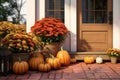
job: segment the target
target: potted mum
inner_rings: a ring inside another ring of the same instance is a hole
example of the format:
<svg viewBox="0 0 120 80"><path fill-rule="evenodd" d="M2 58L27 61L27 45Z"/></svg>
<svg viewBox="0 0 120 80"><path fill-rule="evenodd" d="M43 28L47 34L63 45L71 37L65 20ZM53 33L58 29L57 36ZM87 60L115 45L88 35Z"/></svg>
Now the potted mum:
<svg viewBox="0 0 120 80"><path fill-rule="evenodd" d="M40 37L41 40L43 45L44 45L43 51L44 49L45 51L46 47L52 48L51 49L51 50L54 54L55 56L59 48L56 48L59 47L60 43L62 43L65 39L65 38L69 31L68 30L64 24L64 23L59 20L60 19L52 18L44 18L40 20L35 22L34 27L33 25L31 29L32 33L33 33L39 37ZM55 47L53 46L54 44L55 46Z"/></svg>
<svg viewBox="0 0 120 80"><path fill-rule="evenodd" d="M110 56L111 62L112 63L117 63L117 59L120 55L120 50L116 48L110 48L105 52Z"/></svg>
<svg viewBox="0 0 120 80"><path fill-rule="evenodd" d="M24 53L23 58L24 56L24 55L28 55L28 54L34 51L38 48L38 38L34 35L28 34L30 33L22 32L17 32L15 33L11 33L7 35L2 39L2 43L1 46L4 47L8 48L12 53L16 53L14 54L16 57L17 53L16 55L17 52L19 54ZM28 57L30 56L26 56Z"/></svg>

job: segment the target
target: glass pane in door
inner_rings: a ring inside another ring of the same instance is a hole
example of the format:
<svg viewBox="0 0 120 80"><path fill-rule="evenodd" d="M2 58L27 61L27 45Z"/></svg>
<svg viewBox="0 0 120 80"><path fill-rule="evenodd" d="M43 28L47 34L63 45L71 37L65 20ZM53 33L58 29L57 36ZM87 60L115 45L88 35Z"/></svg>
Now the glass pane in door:
<svg viewBox="0 0 120 80"><path fill-rule="evenodd" d="M94 0L82 0L82 9L83 11L88 10L94 10Z"/></svg>
<svg viewBox="0 0 120 80"><path fill-rule="evenodd" d="M95 0L95 10L107 10L107 0Z"/></svg>
<svg viewBox="0 0 120 80"><path fill-rule="evenodd" d="M82 23L95 23L93 24L102 23L107 23L107 1L109 0L82 0Z"/></svg>
<svg viewBox="0 0 120 80"><path fill-rule="evenodd" d="M82 22L85 23L94 23L94 12L93 11L89 12L91 11L83 11L82 16Z"/></svg>
<svg viewBox="0 0 120 80"><path fill-rule="evenodd" d="M96 11L95 14L95 23L107 23L107 12L105 11Z"/></svg>

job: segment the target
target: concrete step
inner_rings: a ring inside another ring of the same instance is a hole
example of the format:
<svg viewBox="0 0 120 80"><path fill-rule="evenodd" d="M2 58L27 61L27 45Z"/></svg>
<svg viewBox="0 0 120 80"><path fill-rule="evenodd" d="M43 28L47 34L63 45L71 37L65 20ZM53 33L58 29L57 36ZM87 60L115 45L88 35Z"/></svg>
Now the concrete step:
<svg viewBox="0 0 120 80"><path fill-rule="evenodd" d="M103 58L103 60L110 60L110 57L104 52L70 52L71 57L74 57L78 60L83 60L85 58L83 57L90 56L94 56L95 58L99 56Z"/></svg>

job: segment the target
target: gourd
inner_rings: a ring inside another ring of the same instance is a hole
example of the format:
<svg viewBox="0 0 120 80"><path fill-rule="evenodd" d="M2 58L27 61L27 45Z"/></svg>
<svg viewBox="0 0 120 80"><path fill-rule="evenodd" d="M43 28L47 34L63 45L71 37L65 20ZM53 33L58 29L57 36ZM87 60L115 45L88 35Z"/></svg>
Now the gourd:
<svg viewBox="0 0 120 80"><path fill-rule="evenodd" d="M51 59L50 57L46 59L46 62L50 64L52 69L59 69L61 67L61 63L60 63L59 59L50 54L51 55Z"/></svg>
<svg viewBox="0 0 120 80"><path fill-rule="evenodd" d="M65 65L66 66L70 64L70 56L68 52L69 51L63 50L63 48L62 46L60 52L59 50L56 56L60 61L61 65Z"/></svg>
<svg viewBox="0 0 120 80"><path fill-rule="evenodd" d="M34 56L30 57L29 60L29 65L30 69L34 70L38 70L38 66L40 63L44 63L44 59L43 56L37 55L39 54L34 54Z"/></svg>
<svg viewBox="0 0 120 80"><path fill-rule="evenodd" d="M70 61L71 64L73 64L77 62L76 58L71 58Z"/></svg>
<svg viewBox="0 0 120 80"><path fill-rule="evenodd" d="M86 56L85 58L84 56L84 62L88 64L93 63L94 63L94 59L95 61L94 57L90 56Z"/></svg>
<svg viewBox="0 0 120 80"><path fill-rule="evenodd" d="M15 61L13 64L13 72L16 74L24 74L28 72L29 68L29 66L27 62L25 61L21 61L21 58L19 56L19 61Z"/></svg>
<svg viewBox="0 0 120 80"><path fill-rule="evenodd" d="M103 61L102 57L98 56L96 59L96 63L100 63L98 64L103 63Z"/></svg>
<svg viewBox="0 0 120 80"><path fill-rule="evenodd" d="M47 72L51 70L51 65L48 63L42 63L38 65L38 70L40 71Z"/></svg>

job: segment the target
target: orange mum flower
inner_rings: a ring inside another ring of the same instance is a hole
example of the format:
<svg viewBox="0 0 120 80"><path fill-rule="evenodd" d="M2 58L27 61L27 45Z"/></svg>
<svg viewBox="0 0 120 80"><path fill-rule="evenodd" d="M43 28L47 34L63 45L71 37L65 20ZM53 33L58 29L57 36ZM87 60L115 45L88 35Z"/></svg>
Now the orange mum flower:
<svg viewBox="0 0 120 80"><path fill-rule="evenodd" d="M63 22L62 23L59 19L53 18L44 18L40 20L35 22L34 26L31 27L32 34L33 33L34 33L41 38L42 41L45 42L45 43L50 41L51 43L51 41L56 42L62 42L64 40L64 36L67 35L68 31L69 32L67 28L66 27Z"/></svg>

